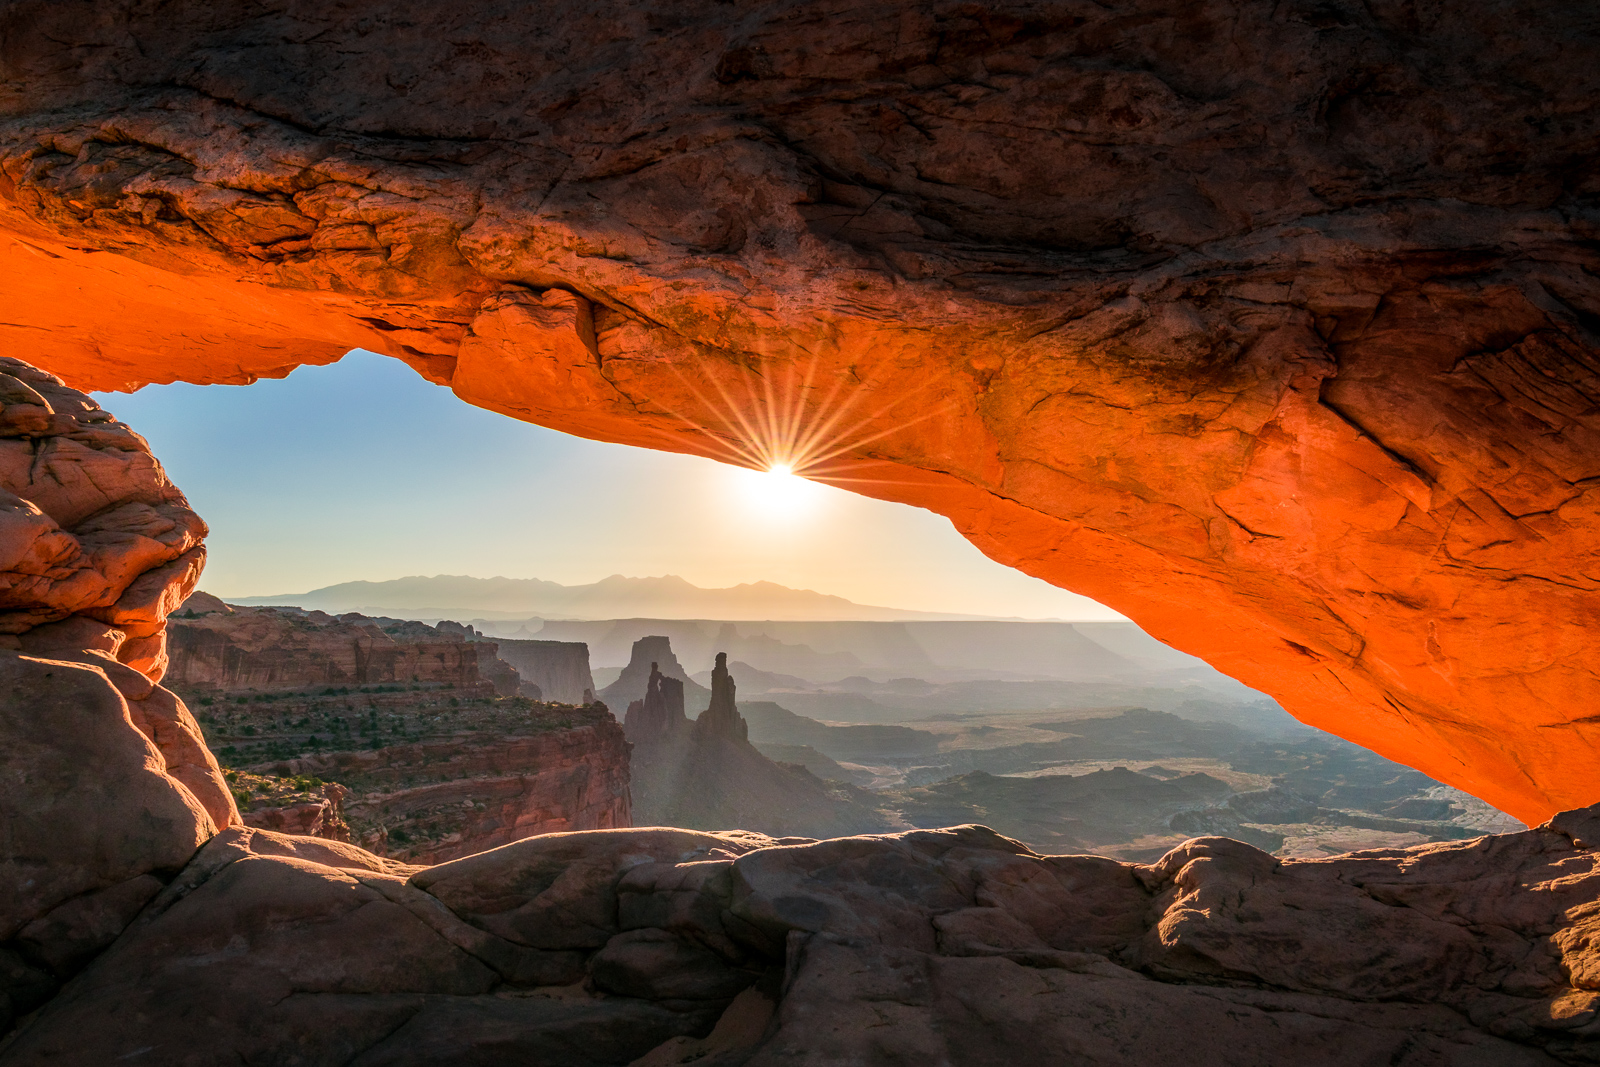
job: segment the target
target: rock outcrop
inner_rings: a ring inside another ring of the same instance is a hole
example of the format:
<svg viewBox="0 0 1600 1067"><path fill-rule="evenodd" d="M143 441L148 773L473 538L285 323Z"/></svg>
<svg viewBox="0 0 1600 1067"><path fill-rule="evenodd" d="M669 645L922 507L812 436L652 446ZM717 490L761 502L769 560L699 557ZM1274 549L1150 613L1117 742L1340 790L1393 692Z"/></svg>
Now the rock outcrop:
<svg viewBox="0 0 1600 1067"><path fill-rule="evenodd" d="M116 656L121 630L77 611L14 636L23 649L0 649L0 1066L250 1062L365 1067L522 1061L595 1066L823 1062L1027 1062L1124 1065L1181 1057L1198 1064L1589 1063L1600 1039L1600 807L1563 812L1538 831L1286 863L1225 837L1192 839L1150 864L1040 854L980 826L828 840L659 828L542 834L428 868L396 861L342 842L245 827L183 701ZM265 746L309 728L371 745L373 781L387 774L407 796L415 775L468 756L470 785L411 799L479 817L478 787L509 776L494 761L536 762L501 739L477 752L413 741L409 764L377 766L383 736L407 739L420 722L511 721L538 745L533 703L482 684L325 687L294 717L283 690L201 706L209 724ZM724 656L718 658L710 705L695 722L662 714L666 736L687 745L678 802L710 820L741 809L820 819L816 778L763 760L749 744ZM539 715L588 715L584 728L552 721L542 735L554 746L596 733L562 764L564 783L589 783L602 734L622 753L621 728L603 707L544 706ZM428 704L415 723L377 713L382 699ZM658 670L646 688L667 712L681 709ZM485 803L486 820L513 834L534 828ZM321 758L351 765L362 762L353 745ZM197 620L234 619L202 599ZM13 598L19 612L46 609L24 591ZM340 798L355 821L369 793ZM7 540L25 558L33 542Z"/></svg>
<svg viewBox="0 0 1600 1067"><path fill-rule="evenodd" d="M682 680L668 676L652 661L643 698L631 702L623 724L631 745L633 816L637 825L662 825L706 829L739 825L775 836L828 836L882 830L892 825L877 808L872 795L842 783L823 781L799 763L775 763L748 741L748 727L736 706L734 685L723 653L717 654L709 705L692 721L686 715ZM665 639L646 639L636 644L667 658L673 654Z"/></svg>
<svg viewBox="0 0 1600 1067"><path fill-rule="evenodd" d="M658 663L652 662L644 696L628 705L623 724L629 738L637 745L648 746L667 742L670 738L685 737L692 725L685 712L684 684L680 679L661 674Z"/></svg>
<svg viewBox="0 0 1600 1067"><path fill-rule="evenodd" d="M313 687L410 683L472 687L480 681L480 647L457 634L440 632L422 624L370 618L356 614L335 617L319 611L301 612L292 609L235 607L229 613L178 613L169 628L172 651L169 684L195 691L287 690ZM493 645L485 646L492 666Z"/></svg>
<svg viewBox="0 0 1600 1067"><path fill-rule="evenodd" d="M10 4L0 18L0 289L9 295L3 335L79 387L131 388L148 381L242 382L363 347L395 355L472 403L577 434L758 464L775 457L859 491L938 510L993 558L1097 598L1319 724L1533 821L1597 798L1600 758L1586 711L1600 694L1595 498L1600 302L1592 80L1600 33L1590 13L1532 0L1479 0L1443 5L1144 0L1132 7L889 3L857 8L789 0L758 9L621 0L509 11L479 0L405 19L372 0L341 6L103 5Z"/></svg>
<svg viewBox="0 0 1600 1067"><path fill-rule="evenodd" d="M22 362L0 358L0 907L0 1028L37 1005L111 941L207 838L241 820L194 716L173 692L157 684L166 669L166 616L190 593L203 565L205 527L139 436L84 395Z"/></svg>
<svg viewBox="0 0 1600 1067"><path fill-rule="evenodd" d="M343 801L350 791L341 785L303 776L292 778L262 775L228 769L224 773L239 808L243 825L293 835L349 842L351 835L344 816Z"/></svg>
<svg viewBox="0 0 1600 1067"><path fill-rule="evenodd" d="M174 716L164 721L139 706L175 700L131 668L87 652L73 662L0 650L0 1033L9 1029L15 1018L36 1008L112 940L210 836L240 820L198 735L185 748L191 762L179 766L156 741L187 732L174 707L163 708ZM142 683L145 700L130 700L124 693L130 677Z"/></svg>
<svg viewBox="0 0 1600 1067"><path fill-rule="evenodd" d="M979 826L814 842L657 828L548 835L430 868L404 867L338 844L244 829L219 834L151 901L120 939L0 1048L3 1067L112 1063L154 1051L177 1063L296 1062L308 1067L543 1062L571 1064L1026 1063L1119 1067L1174 1060L1206 1067L1343 1067L1355 1063L1542 1065L1591 1063L1600 1032L1599 855L1580 844L1600 818L1592 808L1522 834L1316 861L1283 862L1235 840L1196 838L1148 866L1081 856L1042 856Z"/></svg>
<svg viewBox="0 0 1600 1067"><path fill-rule="evenodd" d="M262 786L246 793L245 825L283 832L352 839L377 854L430 864L467 855L539 833L631 826L629 755L622 729L604 706L552 705L522 694L530 687L497 654L498 645L467 626L274 608L229 607L192 598L173 618L171 682L201 705L202 724L234 778ZM314 781L341 796L280 796L271 783L282 780Z"/></svg>
<svg viewBox="0 0 1600 1067"><path fill-rule="evenodd" d="M193 588L203 567L205 526L151 454L145 441L82 393L14 358L0 358L0 508L4 508L0 539L0 633L10 648L43 653L95 649L159 682L166 667L165 619Z"/></svg>
<svg viewBox="0 0 1600 1067"><path fill-rule="evenodd" d="M717 652L713 670L710 702L706 710L695 720L694 729L696 737L704 742L719 739L741 742L748 742L748 725L740 714L736 702L736 685L728 670L726 652Z"/></svg>
<svg viewBox="0 0 1600 1067"><path fill-rule="evenodd" d="M481 632L471 627L448 620L442 620L432 629L445 634L458 634L473 645L477 655L478 675L492 685L500 696L525 696L535 700L545 699L542 688L536 684L524 681L517 669L499 656L499 642L487 640Z"/></svg>

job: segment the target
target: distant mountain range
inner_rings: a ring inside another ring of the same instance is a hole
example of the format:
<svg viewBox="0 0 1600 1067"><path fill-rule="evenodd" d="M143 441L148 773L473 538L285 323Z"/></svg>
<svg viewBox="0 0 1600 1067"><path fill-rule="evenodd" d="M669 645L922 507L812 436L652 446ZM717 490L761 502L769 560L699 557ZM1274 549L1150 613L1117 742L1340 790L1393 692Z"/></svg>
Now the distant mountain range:
<svg viewBox="0 0 1600 1067"><path fill-rule="evenodd" d="M764 581L717 589L700 588L676 575L636 578L614 575L592 584L572 586L541 580L440 575L431 577L415 576L380 582L352 581L300 593L227 599L229 603L254 606L285 605L338 613L353 611L423 618L469 616L486 619L541 618L587 620L623 618L824 621L985 620L987 616L927 612L858 604L844 598Z"/></svg>

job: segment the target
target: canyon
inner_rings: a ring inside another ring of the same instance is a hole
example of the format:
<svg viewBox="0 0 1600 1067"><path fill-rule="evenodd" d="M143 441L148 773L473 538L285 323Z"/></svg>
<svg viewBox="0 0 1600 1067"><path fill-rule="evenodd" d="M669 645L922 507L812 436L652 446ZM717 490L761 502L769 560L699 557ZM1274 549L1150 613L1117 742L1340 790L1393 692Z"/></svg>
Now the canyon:
<svg viewBox="0 0 1600 1067"><path fill-rule="evenodd" d="M1596 399L1595 115L1588 72L1600 51L1595 16L1522 0L1444 5L1142 0L1131 8L789 1L737 9L615 0L514 17L487 0L407 17L367 0L333 11L305 3L269 10L188 1L158 13L125 0L98 6L8 4L0 121L0 286L11 295L2 336L78 388L129 389L148 381L243 382L363 347L396 356L469 402L571 433L754 464L790 458L810 477L939 511L993 558L1093 597L1320 725L1534 821L1598 798L1594 705ZM778 411L794 413L793 436L760 440Z"/></svg>
<svg viewBox="0 0 1600 1067"><path fill-rule="evenodd" d="M479 852L535 834L631 826L629 757L623 732L602 704L553 704L498 656L500 646L469 627L293 609L234 606L197 592L167 622L171 660L166 682L200 709L198 723L222 763L245 826L355 842L374 854L412 863L434 863ZM589 677L585 645L526 642L538 646L520 658L538 668L558 668L556 680L570 684Z"/></svg>

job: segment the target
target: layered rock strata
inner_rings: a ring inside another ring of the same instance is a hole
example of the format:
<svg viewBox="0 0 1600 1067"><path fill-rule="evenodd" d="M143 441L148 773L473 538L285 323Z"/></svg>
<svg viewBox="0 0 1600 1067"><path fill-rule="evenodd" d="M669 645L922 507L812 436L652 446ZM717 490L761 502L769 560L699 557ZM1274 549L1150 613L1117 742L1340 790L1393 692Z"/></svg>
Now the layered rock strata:
<svg viewBox="0 0 1600 1067"><path fill-rule="evenodd" d="M0 357L0 584L0 638L9 648L47 653L95 649L159 682L166 668L165 619L190 594L204 565L206 526L165 474L144 440L85 395L17 359Z"/></svg>
<svg viewBox="0 0 1600 1067"><path fill-rule="evenodd" d="M321 779L350 798L288 798L281 804L253 794L245 824L273 830L354 839L377 854L421 862L437 862L477 852L538 833L631 826L629 758L623 731L603 706L554 706L516 695L525 686L515 670L496 657L497 645L468 627L268 608L227 608L219 603L184 609L174 619L172 678L202 704L202 722L229 768L271 779Z"/></svg>
<svg viewBox="0 0 1600 1067"><path fill-rule="evenodd" d="M484 0L397 18L388 4L256 6L189 1L156 9L121 0L105 7L12 3L0 18L0 280L8 335L78 386L127 389L148 381L242 382L363 347L395 355L472 403L573 433L755 464L781 458L858 491L938 510L993 558L1099 599L1321 725L1532 820L1595 798L1600 768L1586 709L1595 704L1597 401L1597 121L1590 97L1600 31L1591 12L1525 0L1438 5L1145 0L1127 7L784 1L758 8L619 0L514 12Z"/></svg>
<svg viewBox="0 0 1600 1067"><path fill-rule="evenodd" d="M1590 846L1600 812L1590 808L1528 833L1319 861L1285 862L1226 838L1196 838L1148 866L1080 856L1040 856L979 826L814 842L660 829L548 835L430 868L403 867L338 844L244 829L216 836L105 953L0 1048L2 1065L109 1063L159 1050L190 1063L259 1062L398 1067L443 1063L561 1062L568 1065L1013 1062L1110 1067L1177 1060L1206 1067L1344 1067L1352 1063L1544 1065L1589 1063L1600 1032L1600 976L1596 955L1600 861Z"/></svg>
<svg viewBox="0 0 1600 1067"><path fill-rule="evenodd" d="M289 690L314 687L406 683L471 687L481 680L480 668L494 666L494 647L469 643L460 634L440 632L423 624L374 619L356 614L334 617L323 612L235 606L224 612L181 612L169 627L172 650L169 683L187 690L216 692Z"/></svg>
<svg viewBox="0 0 1600 1067"><path fill-rule="evenodd" d="M413 863L440 863L539 834L632 826L629 753L622 729L602 706L545 716L529 715L525 726L507 725L498 730L463 731L370 750L333 752L258 765L261 770L277 775L307 775L335 782L352 791L340 810L355 841L375 853Z"/></svg>
<svg viewBox="0 0 1600 1067"><path fill-rule="evenodd" d="M500 696L525 696L535 700L545 699L542 688L535 683L524 681L518 670L499 656L499 642L487 640L482 632L472 627L442 619L433 629L443 634L458 634L473 645L477 654L479 675L493 686Z"/></svg>

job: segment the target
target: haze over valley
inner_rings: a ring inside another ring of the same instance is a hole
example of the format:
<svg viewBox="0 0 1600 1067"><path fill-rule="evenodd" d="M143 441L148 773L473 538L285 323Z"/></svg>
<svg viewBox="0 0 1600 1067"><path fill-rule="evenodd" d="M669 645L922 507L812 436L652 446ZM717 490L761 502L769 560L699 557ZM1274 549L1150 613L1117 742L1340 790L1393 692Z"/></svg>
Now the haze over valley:
<svg viewBox="0 0 1600 1067"><path fill-rule="evenodd" d="M249 606L291 605L333 612L382 612L419 618L450 614L495 619L543 617L586 620L642 617L670 619L711 618L738 620L825 620L967 619L975 616L856 604L842 597L760 580L719 589L702 589L678 576L644 577L610 576L595 583L573 586L536 579L488 578L438 574L431 577L416 576L377 582L355 580L296 594L234 597L233 602Z"/></svg>
<svg viewBox="0 0 1600 1067"><path fill-rule="evenodd" d="M1150 860L1196 833L1223 833L1289 857L1466 838L1514 823L1481 802L1293 720L1271 701L1123 622L1062 623L995 620L411 619L280 605L230 605L199 594L174 617L172 684L201 709L200 720L234 782L247 823L351 836L366 848L401 860L435 862L478 851L550 822L536 802L576 769L551 747L581 742L591 754L581 808L558 817L602 826L641 822L813 838L977 821L1047 852L1089 852L1126 860ZM505 593L509 583L448 579L354 586L425 604L440 588ZM335 607L350 587L321 595Z"/></svg>

